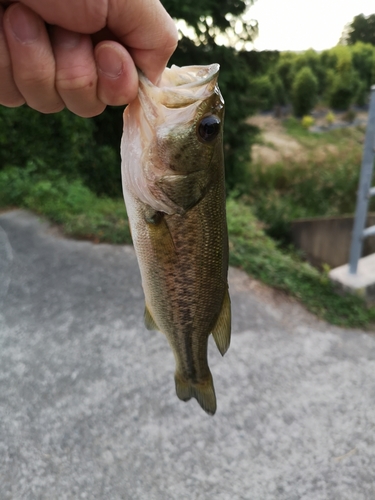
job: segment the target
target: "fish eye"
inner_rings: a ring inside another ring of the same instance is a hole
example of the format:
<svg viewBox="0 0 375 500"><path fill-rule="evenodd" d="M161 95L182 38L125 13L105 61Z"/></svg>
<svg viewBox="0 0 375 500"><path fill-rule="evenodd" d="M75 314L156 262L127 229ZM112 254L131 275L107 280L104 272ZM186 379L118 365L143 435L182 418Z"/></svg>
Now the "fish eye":
<svg viewBox="0 0 375 500"><path fill-rule="evenodd" d="M197 127L198 133L201 139L205 142L210 142L214 140L220 132L220 128L221 122L217 116L213 115L209 115L204 117L200 122Z"/></svg>

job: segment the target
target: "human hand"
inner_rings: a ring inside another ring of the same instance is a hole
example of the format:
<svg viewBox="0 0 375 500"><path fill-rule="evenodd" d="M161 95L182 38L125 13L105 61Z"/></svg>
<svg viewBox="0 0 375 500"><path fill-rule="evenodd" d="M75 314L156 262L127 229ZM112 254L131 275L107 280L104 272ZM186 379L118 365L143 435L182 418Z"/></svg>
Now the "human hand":
<svg viewBox="0 0 375 500"><path fill-rule="evenodd" d="M130 102L136 97L138 89L138 77L136 67L142 70L150 80L156 83L177 45L177 32L173 21L158 0L18 0L0 0L0 104L10 107L16 107L26 103L31 107L43 113L55 113L66 107L79 116L90 117L101 113L107 105L122 105Z"/></svg>

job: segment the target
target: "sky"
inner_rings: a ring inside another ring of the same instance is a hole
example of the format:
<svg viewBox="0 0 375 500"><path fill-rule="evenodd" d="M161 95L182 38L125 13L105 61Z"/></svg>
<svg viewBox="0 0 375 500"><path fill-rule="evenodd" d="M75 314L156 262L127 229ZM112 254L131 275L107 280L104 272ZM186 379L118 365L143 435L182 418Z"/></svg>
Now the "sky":
<svg viewBox="0 0 375 500"><path fill-rule="evenodd" d="M253 6L251 6L246 17L257 20L259 24L259 36L254 42L254 49L259 50L283 50L301 51L311 48L319 51L333 47L337 44L345 25L351 21L357 15L363 13L364 15L375 14L375 0L256 0Z"/></svg>

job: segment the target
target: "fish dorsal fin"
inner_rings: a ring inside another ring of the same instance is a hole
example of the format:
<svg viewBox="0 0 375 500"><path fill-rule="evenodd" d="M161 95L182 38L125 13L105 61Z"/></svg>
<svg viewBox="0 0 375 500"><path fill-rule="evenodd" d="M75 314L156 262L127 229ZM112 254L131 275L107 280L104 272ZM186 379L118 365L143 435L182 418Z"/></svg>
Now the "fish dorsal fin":
<svg viewBox="0 0 375 500"><path fill-rule="evenodd" d="M147 305L145 306L144 317L144 321L145 325L148 330L159 330L158 326L157 325L147 307Z"/></svg>
<svg viewBox="0 0 375 500"><path fill-rule="evenodd" d="M215 325L211 333L220 352L223 357L228 349L230 344L231 332L231 305L228 288L227 288L224 298L219 316Z"/></svg>

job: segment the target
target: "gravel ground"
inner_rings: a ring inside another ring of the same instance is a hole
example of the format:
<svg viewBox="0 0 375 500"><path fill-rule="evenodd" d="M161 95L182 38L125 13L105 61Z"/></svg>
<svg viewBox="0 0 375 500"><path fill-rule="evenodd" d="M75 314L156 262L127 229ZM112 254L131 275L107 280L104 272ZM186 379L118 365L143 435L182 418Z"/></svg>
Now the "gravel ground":
<svg viewBox="0 0 375 500"><path fill-rule="evenodd" d="M373 500L375 496L375 406L375 336L359 331L338 329L314 318L297 303L257 283L238 270L230 269L230 285L233 308L233 342L226 356L222 359L212 341L208 349L218 400L218 412L213 418L205 414L194 400L184 404L174 394L174 359L162 334L146 331L143 325L143 297L135 255L131 247L101 245L64 239L53 229L25 211L10 211L0 216L0 500L79 499L212 500Z"/></svg>

